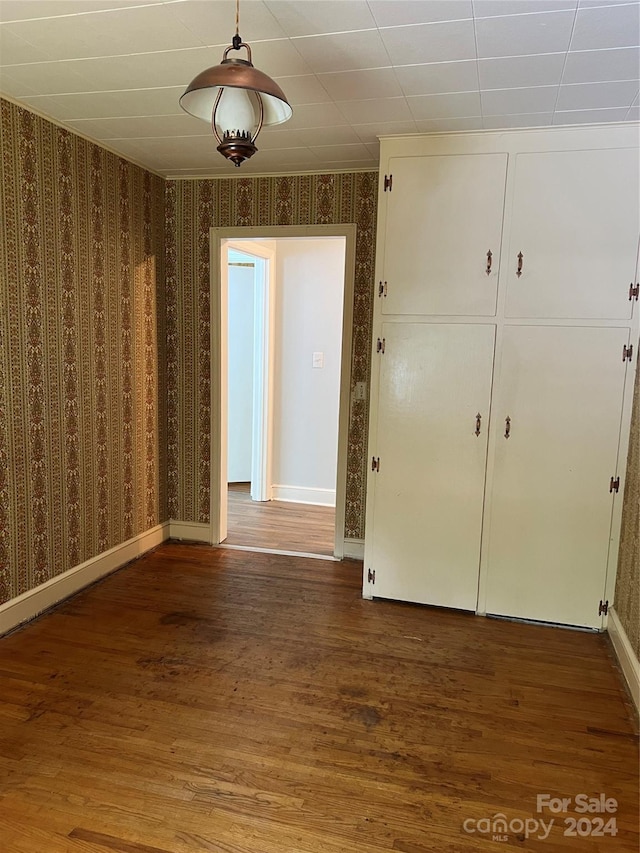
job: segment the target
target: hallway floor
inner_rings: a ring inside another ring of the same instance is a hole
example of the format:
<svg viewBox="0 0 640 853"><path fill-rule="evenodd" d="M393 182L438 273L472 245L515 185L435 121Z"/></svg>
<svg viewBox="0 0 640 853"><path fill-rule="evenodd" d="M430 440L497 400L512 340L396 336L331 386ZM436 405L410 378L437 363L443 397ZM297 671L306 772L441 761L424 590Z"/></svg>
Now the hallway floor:
<svg viewBox="0 0 640 853"><path fill-rule="evenodd" d="M335 508L280 501L257 502L251 500L249 483L230 483L228 491L228 536L223 544L238 545L332 556L334 552Z"/></svg>

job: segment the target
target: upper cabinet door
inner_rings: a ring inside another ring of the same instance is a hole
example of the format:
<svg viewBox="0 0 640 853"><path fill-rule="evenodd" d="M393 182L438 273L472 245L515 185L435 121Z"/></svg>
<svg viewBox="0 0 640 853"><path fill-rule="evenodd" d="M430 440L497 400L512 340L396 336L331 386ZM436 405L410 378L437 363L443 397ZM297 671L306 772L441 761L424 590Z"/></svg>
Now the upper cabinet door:
<svg viewBox="0 0 640 853"><path fill-rule="evenodd" d="M421 315L460 315L495 316L507 161L507 153L390 158L388 168L393 177L392 189L387 196L383 278L388 283L382 306L382 314Z"/></svg>
<svg viewBox="0 0 640 853"><path fill-rule="evenodd" d="M635 271L640 226L639 163L637 150L617 149L517 154L513 212L508 254L501 272L507 284L506 317L519 318L629 319L633 304L628 298Z"/></svg>

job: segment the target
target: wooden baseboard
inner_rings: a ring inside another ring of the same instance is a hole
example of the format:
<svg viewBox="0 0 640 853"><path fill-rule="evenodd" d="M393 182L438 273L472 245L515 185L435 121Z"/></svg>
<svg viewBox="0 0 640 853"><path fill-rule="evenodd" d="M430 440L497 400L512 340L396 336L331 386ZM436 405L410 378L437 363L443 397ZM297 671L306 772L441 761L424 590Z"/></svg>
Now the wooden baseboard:
<svg viewBox="0 0 640 853"><path fill-rule="evenodd" d="M607 624L607 629L617 658L628 685L632 698L637 709L640 714L640 664L630 643L627 635L614 608L609 608Z"/></svg>
<svg viewBox="0 0 640 853"><path fill-rule="evenodd" d="M169 525L166 521L104 552L53 578L32 590L22 594L0 606L0 636L20 625L31 620L54 605L69 597L88 585L120 568L137 557L156 547L169 538Z"/></svg>
<svg viewBox="0 0 640 853"><path fill-rule="evenodd" d="M171 519L169 523L169 538L174 539L211 544L211 528L209 524L186 521L180 521Z"/></svg>
<svg viewBox="0 0 640 853"><path fill-rule="evenodd" d="M345 539L343 546L343 557L349 559L364 560L364 539Z"/></svg>
<svg viewBox="0 0 640 853"><path fill-rule="evenodd" d="M334 489L311 488L307 487L283 485L274 484L272 487L272 496L274 500L307 504L335 507L336 499L336 493Z"/></svg>

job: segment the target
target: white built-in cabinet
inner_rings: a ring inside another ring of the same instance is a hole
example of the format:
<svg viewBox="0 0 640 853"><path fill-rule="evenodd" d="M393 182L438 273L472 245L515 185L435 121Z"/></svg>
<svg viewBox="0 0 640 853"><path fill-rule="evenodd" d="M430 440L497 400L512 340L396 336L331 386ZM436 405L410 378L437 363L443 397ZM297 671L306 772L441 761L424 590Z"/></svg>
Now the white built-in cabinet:
<svg viewBox="0 0 640 853"><path fill-rule="evenodd" d="M537 621L601 628L613 593L638 332L638 241L640 230L638 126L625 126L383 138L381 156L366 528L363 594Z"/></svg>

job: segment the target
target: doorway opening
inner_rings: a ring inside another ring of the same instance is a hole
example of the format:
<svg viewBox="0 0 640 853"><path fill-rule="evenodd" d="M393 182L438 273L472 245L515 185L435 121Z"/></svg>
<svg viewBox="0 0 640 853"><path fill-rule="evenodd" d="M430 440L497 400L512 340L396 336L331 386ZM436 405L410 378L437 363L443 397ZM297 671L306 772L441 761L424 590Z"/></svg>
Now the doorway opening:
<svg viewBox="0 0 640 853"><path fill-rule="evenodd" d="M351 392L350 384L355 225L283 227L211 229L212 424L211 540L214 544L341 559L343 555L348 421Z"/></svg>

